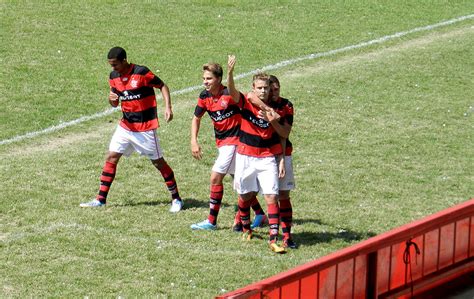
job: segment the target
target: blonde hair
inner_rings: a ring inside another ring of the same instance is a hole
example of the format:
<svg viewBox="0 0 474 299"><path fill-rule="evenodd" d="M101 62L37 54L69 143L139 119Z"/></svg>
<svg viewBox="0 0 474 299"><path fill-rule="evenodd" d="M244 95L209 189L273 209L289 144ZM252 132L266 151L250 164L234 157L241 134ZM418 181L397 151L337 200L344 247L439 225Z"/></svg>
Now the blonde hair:
<svg viewBox="0 0 474 299"><path fill-rule="evenodd" d="M268 82L269 84L270 76L268 74L261 72L258 73L253 76L253 78L252 82L254 83L259 80Z"/></svg>
<svg viewBox="0 0 474 299"><path fill-rule="evenodd" d="M208 71L212 73L215 77L222 78L223 74L223 70L220 64L211 62L209 63L204 64L202 68L203 72L206 71Z"/></svg>

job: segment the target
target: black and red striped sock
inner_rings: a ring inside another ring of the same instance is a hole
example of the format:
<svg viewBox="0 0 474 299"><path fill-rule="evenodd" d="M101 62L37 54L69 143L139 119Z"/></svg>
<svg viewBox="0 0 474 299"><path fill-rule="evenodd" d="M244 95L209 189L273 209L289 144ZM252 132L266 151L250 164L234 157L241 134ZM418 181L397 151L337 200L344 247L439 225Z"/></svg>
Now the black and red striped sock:
<svg viewBox="0 0 474 299"><path fill-rule="evenodd" d="M280 217L281 225L282 229L283 239L287 239L291 238L292 216L292 207L291 203L290 198L286 198L288 199L280 199Z"/></svg>
<svg viewBox="0 0 474 299"><path fill-rule="evenodd" d="M240 220L240 215L238 207L238 206L237 204L237 209L235 213L234 220L234 224L241 223Z"/></svg>
<svg viewBox="0 0 474 299"><path fill-rule="evenodd" d="M271 243L276 242L277 238L278 238L279 228L279 208L278 203L273 203L275 204L268 204L268 211L269 231L269 239Z"/></svg>
<svg viewBox="0 0 474 299"><path fill-rule="evenodd" d="M265 213L262 208L256 196L254 196L251 200L251 206L256 215L265 215Z"/></svg>
<svg viewBox="0 0 474 299"><path fill-rule="evenodd" d="M160 170L159 170L163 177L166 185L171 195L172 199L177 199L181 200L180 196L179 195L177 184L175 179L173 170L172 170L168 164L164 161L164 165L162 166Z"/></svg>
<svg viewBox="0 0 474 299"><path fill-rule="evenodd" d="M239 200L238 202L240 219L243 229L244 232L250 231L250 210L251 200L247 201L244 201L239 195Z"/></svg>
<svg viewBox="0 0 474 299"><path fill-rule="evenodd" d="M103 169L102 173L100 177L100 186L98 194L96 197L97 201L98 200L102 203L106 203L107 198L109 190L113 181L115 177L117 164L106 161L103 167Z"/></svg>
<svg viewBox="0 0 474 299"><path fill-rule="evenodd" d="M216 225L219 212L220 209L223 196L223 191L224 189L222 184L218 185L211 185L210 190L210 211L208 217L208 219L211 224Z"/></svg>

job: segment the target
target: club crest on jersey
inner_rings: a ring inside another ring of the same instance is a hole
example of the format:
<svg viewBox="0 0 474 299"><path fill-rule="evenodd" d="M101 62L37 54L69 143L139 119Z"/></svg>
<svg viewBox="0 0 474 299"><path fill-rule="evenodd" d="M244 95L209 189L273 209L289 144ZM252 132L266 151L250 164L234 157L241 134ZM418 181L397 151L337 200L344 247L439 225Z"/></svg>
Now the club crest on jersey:
<svg viewBox="0 0 474 299"><path fill-rule="evenodd" d="M138 81L136 79L132 79L130 83L130 85L132 88L136 88L138 85Z"/></svg>
<svg viewBox="0 0 474 299"><path fill-rule="evenodd" d="M228 107L228 102L224 100L222 102L221 100L220 106L224 108L224 109Z"/></svg>

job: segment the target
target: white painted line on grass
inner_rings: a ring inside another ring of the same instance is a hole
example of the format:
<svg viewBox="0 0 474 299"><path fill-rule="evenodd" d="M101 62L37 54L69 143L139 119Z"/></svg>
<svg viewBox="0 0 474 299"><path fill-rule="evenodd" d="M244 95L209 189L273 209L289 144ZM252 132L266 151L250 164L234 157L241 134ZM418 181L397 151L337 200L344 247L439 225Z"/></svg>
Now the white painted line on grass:
<svg viewBox="0 0 474 299"><path fill-rule="evenodd" d="M417 32L428 31L441 27L449 25L466 20L474 18L474 14L471 14L434 24L416 28L406 31L396 33L391 35L387 35L380 38L357 44L344 47L326 52L316 53L283 61L244 73L235 76L235 80L251 76L258 72L278 69L290 65L303 61L334 55L343 52L365 47L376 44L380 44L393 39ZM120 110L120 108L110 108L104 111L70 121L61 123L42 130L27 133L23 135L18 135L12 138L3 140L0 141L0 145L13 143L24 139L28 139L45 134L58 131L67 127L73 126L89 120L100 118L111 114L116 111ZM171 95L175 95L184 94L201 89L203 85L198 85L171 92Z"/></svg>

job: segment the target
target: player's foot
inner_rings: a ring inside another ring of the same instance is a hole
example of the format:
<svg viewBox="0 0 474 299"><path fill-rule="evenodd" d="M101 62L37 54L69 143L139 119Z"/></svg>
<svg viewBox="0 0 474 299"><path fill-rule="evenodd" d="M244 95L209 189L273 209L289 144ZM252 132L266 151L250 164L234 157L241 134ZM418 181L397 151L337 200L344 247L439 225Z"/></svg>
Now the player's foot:
<svg viewBox="0 0 474 299"><path fill-rule="evenodd" d="M234 223L232 227L232 230L235 232L242 232L243 230L243 228L242 223L238 222L236 223Z"/></svg>
<svg viewBox="0 0 474 299"><path fill-rule="evenodd" d="M297 249L298 247L298 245L290 238L286 239L284 239L283 242L283 246L284 248Z"/></svg>
<svg viewBox="0 0 474 299"><path fill-rule="evenodd" d="M180 199L173 199L171 205L170 209L168 210L172 213L176 213L182 210L183 206L183 201Z"/></svg>
<svg viewBox="0 0 474 299"><path fill-rule="evenodd" d="M271 250L276 253L282 254L286 253L286 252L285 248L284 248L280 246L275 242L270 242L269 245Z"/></svg>
<svg viewBox="0 0 474 299"><path fill-rule="evenodd" d="M252 221L251 228L253 229L259 227L263 227L267 222L267 216L263 214L264 215L257 214L259 215L256 215L253 222Z"/></svg>
<svg viewBox="0 0 474 299"><path fill-rule="evenodd" d="M81 202L80 207L101 207L106 205L106 203L104 202L102 202L96 199L93 200L89 202L82 203Z"/></svg>
<svg viewBox="0 0 474 299"><path fill-rule="evenodd" d="M196 230L216 230L217 226L218 225L212 225L214 224L210 223L208 219L204 220L204 221L194 224L191 225L191 229Z"/></svg>
<svg viewBox="0 0 474 299"><path fill-rule="evenodd" d="M250 241L252 238L252 230L247 230L249 231L243 232L242 237L242 241Z"/></svg>

